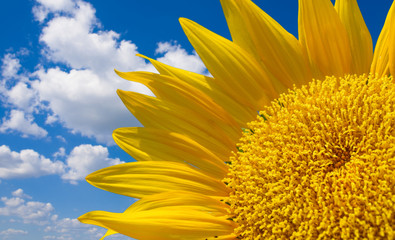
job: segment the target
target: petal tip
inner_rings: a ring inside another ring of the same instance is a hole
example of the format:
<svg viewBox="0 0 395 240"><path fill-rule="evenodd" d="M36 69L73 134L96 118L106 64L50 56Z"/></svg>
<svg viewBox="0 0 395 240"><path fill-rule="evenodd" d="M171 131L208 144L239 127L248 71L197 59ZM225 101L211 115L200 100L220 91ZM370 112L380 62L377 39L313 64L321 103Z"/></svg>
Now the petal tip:
<svg viewBox="0 0 395 240"><path fill-rule="evenodd" d="M180 23L182 28L185 30L185 28L187 28L191 26L192 24L196 24L195 22L187 18L185 18L181 17L180 19L179 17L179 21Z"/></svg>
<svg viewBox="0 0 395 240"><path fill-rule="evenodd" d="M114 71L118 76L122 78L122 76L121 76L123 72L120 71L116 69L114 69Z"/></svg>

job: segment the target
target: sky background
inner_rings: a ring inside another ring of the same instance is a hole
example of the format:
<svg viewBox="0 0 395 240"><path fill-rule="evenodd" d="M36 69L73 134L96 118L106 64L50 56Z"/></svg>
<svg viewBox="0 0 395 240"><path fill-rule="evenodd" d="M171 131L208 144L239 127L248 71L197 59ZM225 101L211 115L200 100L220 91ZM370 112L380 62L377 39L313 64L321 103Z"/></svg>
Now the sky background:
<svg viewBox="0 0 395 240"><path fill-rule="evenodd" d="M140 53L174 66L205 74L209 74L184 35L178 21L178 17L186 17L229 39L230 35L218 0L198 0L194 1L176 0L169 1L155 0L117 0L113 1L103 0L82 1L74 0L4 0L0 9L0 102L0 240L48 239L81 240L99 239L105 231L101 228L79 223L76 218L86 212L94 210L104 210L118 212L124 211L135 200L94 188L83 180L86 175L98 169L123 162L129 162L134 160L116 146L111 137L112 130L120 127L139 126L138 122L127 110L117 96L116 89L131 90L150 94L143 86L119 78L114 72L114 68L123 71L155 71L149 63L134 54ZM284 0L280 2L272 0L255 0L257 4L297 37L297 0ZM392 0L379 0L373 4L367 0L358 3L375 43L379 34ZM130 239L119 234L107 239Z"/></svg>

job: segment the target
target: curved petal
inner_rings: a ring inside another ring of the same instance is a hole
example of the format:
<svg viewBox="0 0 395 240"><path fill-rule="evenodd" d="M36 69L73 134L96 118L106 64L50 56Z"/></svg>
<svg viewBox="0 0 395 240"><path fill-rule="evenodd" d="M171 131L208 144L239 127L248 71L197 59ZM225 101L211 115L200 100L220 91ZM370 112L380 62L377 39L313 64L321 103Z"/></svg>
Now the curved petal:
<svg viewBox="0 0 395 240"><path fill-rule="evenodd" d="M350 42L351 51L352 57L351 72L360 75L365 73L369 73L370 68L373 57L373 45L371 36L369 31L366 25L361 13L356 0L336 0L335 8L341 20L347 31Z"/></svg>
<svg viewBox="0 0 395 240"><path fill-rule="evenodd" d="M231 154L230 153L234 147L234 142L221 128L220 123L212 120L209 115L205 115L198 112L194 112L194 109L187 108L153 97L133 92L118 90L117 92L121 99L132 114L146 127L162 129L185 134L199 143L206 147L213 148L218 148L219 152Z"/></svg>
<svg viewBox="0 0 395 240"><path fill-rule="evenodd" d="M181 192L168 192L165 193L148 196L130 206L124 213L115 213L100 211L95 211L84 214L78 218L82 223L92 224L106 228L137 239L154 240L165 240L188 239L194 240L207 239L215 239L215 236L222 237L231 235L236 225L235 223L227 219L227 205L215 199L198 194Z"/></svg>
<svg viewBox="0 0 395 240"><path fill-rule="evenodd" d="M390 48L394 49L393 48L393 43L394 45L393 38L391 41L390 30L392 25L391 22L392 17L393 17L395 9L395 5L394 1L389 11L382 30L377 41L376 46L374 52L373 60L370 72L375 75L378 75L379 78L390 73Z"/></svg>
<svg viewBox="0 0 395 240"><path fill-rule="evenodd" d="M214 121L221 127L228 137L230 137L233 141L237 141L241 136L240 126L236 122L230 115L211 98L196 88L176 78L170 76L166 76L148 72L131 72L125 73L116 71L118 75L125 79L138 82L143 84L150 88L157 98L164 100L188 109L192 109L200 115L205 116L214 122Z"/></svg>
<svg viewBox="0 0 395 240"><path fill-rule="evenodd" d="M283 83L276 79L253 58L243 49L234 43L204 28L191 20L184 19L180 19L181 26L194 48L218 83L228 94L246 107L255 111L270 103L270 101L279 96L279 93L285 92L287 88Z"/></svg>
<svg viewBox="0 0 395 240"><path fill-rule="evenodd" d="M227 166L224 164L228 159L229 152L227 155L222 155L215 150L217 149L207 149L190 138L182 134L159 129L145 128L132 127L128 128L122 128L116 129L113 133L114 141L126 152L138 161L161 161L165 160L171 162L176 162L185 163L196 167L201 171L217 179L222 179L227 173Z"/></svg>
<svg viewBox="0 0 395 240"><path fill-rule="evenodd" d="M388 43L389 47L389 70L391 75L394 76L395 76L395 15L394 11L395 7L394 8L395 3L393 3L390 11L392 11L392 13L390 15L391 19L390 24L389 30L390 28L389 35Z"/></svg>
<svg viewBox="0 0 395 240"><path fill-rule="evenodd" d="M135 198L143 198L144 196L171 191L182 191L202 194L206 196L219 197L226 197L230 191L222 181L215 179L184 163L161 161L144 161L142 162L135 162L120 164L101 169L88 175L86 179L89 183L96 187L115 193Z"/></svg>
<svg viewBox="0 0 395 240"><path fill-rule="evenodd" d="M302 46L308 54L313 71L313 77L318 78L322 78L326 76L342 76L351 73L351 63L352 59L350 45L347 32L332 4L330 0L299 0L299 36Z"/></svg>
<svg viewBox="0 0 395 240"><path fill-rule="evenodd" d="M260 59L259 55L256 50L256 46L251 37L249 31L246 27L245 19L242 17L241 10L238 4L241 1L235 0L220 0L229 30L231 34L232 41L247 51L250 55L255 57L256 59Z"/></svg>
<svg viewBox="0 0 395 240"><path fill-rule="evenodd" d="M106 230L108 231L104 234L106 235L102 235L104 236L99 239L102 240L106 238L108 236L119 233L112 230Z"/></svg>
<svg viewBox="0 0 395 240"><path fill-rule="evenodd" d="M257 115L255 110L248 109L242 104L231 97L218 85L216 79L181 69L170 66L155 60L142 55L138 55L150 61L159 72L160 74L176 78L180 81L188 84L198 89L208 96L209 96L224 109L234 118L241 127L245 127L247 122L252 121Z"/></svg>
<svg viewBox="0 0 395 240"><path fill-rule="evenodd" d="M257 60L262 62L272 74L289 88L293 88L293 84L301 85L306 83L311 80L311 74L308 61L303 52L300 43L293 35L289 33L278 23L251 1L247 0L221 0L222 5L232 37L233 41L247 51L251 56L255 56Z"/></svg>

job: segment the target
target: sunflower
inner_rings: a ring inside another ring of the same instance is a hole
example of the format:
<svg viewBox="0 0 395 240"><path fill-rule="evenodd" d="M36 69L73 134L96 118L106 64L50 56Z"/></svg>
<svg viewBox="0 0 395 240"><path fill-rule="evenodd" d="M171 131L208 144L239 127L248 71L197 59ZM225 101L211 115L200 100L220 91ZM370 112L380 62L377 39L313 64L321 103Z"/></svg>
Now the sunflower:
<svg viewBox="0 0 395 240"><path fill-rule="evenodd" d="M221 37L190 20L180 19L181 27L213 77L208 77L169 66L144 56L155 66L159 74L144 72L117 72L122 78L142 83L151 89L156 97L118 90L118 94L128 109L145 127L119 128L112 133L116 143L138 161L101 169L87 176L87 181L98 188L139 199L121 214L94 210L78 218L81 222L100 226L108 229L106 236L117 233L144 240L203 239L395 239L395 90L393 76L395 72L395 3L391 6L374 51L371 37L355 0L337 0L334 7L330 0L299 0L299 40L249 0L221 0L233 41Z"/></svg>

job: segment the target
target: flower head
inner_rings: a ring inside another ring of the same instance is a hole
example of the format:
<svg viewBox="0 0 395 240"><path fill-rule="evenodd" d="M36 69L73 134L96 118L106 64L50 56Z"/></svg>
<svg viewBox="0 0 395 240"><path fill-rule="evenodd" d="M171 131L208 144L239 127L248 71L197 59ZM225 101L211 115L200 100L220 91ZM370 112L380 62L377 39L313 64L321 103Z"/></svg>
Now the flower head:
<svg viewBox="0 0 395 240"><path fill-rule="evenodd" d="M96 225L109 229L105 236L118 233L142 240L203 239L395 239L395 90L393 76L395 72L395 8L393 3L373 53L372 40L355 0L336 0L335 6L328 0L299 0L299 40L249 0L221 0L233 41L221 37L190 20L179 19L189 40L213 77L208 77L169 66L144 56L155 66L159 74L144 72L117 72L122 78L142 83L150 88L156 97L118 90L118 94L128 109L145 126L116 129L113 135L117 144L138 161L105 168L89 175L86 180L97 187L116 193L140 199L123 213L96 211L85 214L79 218L82 222Z"/></svg>

